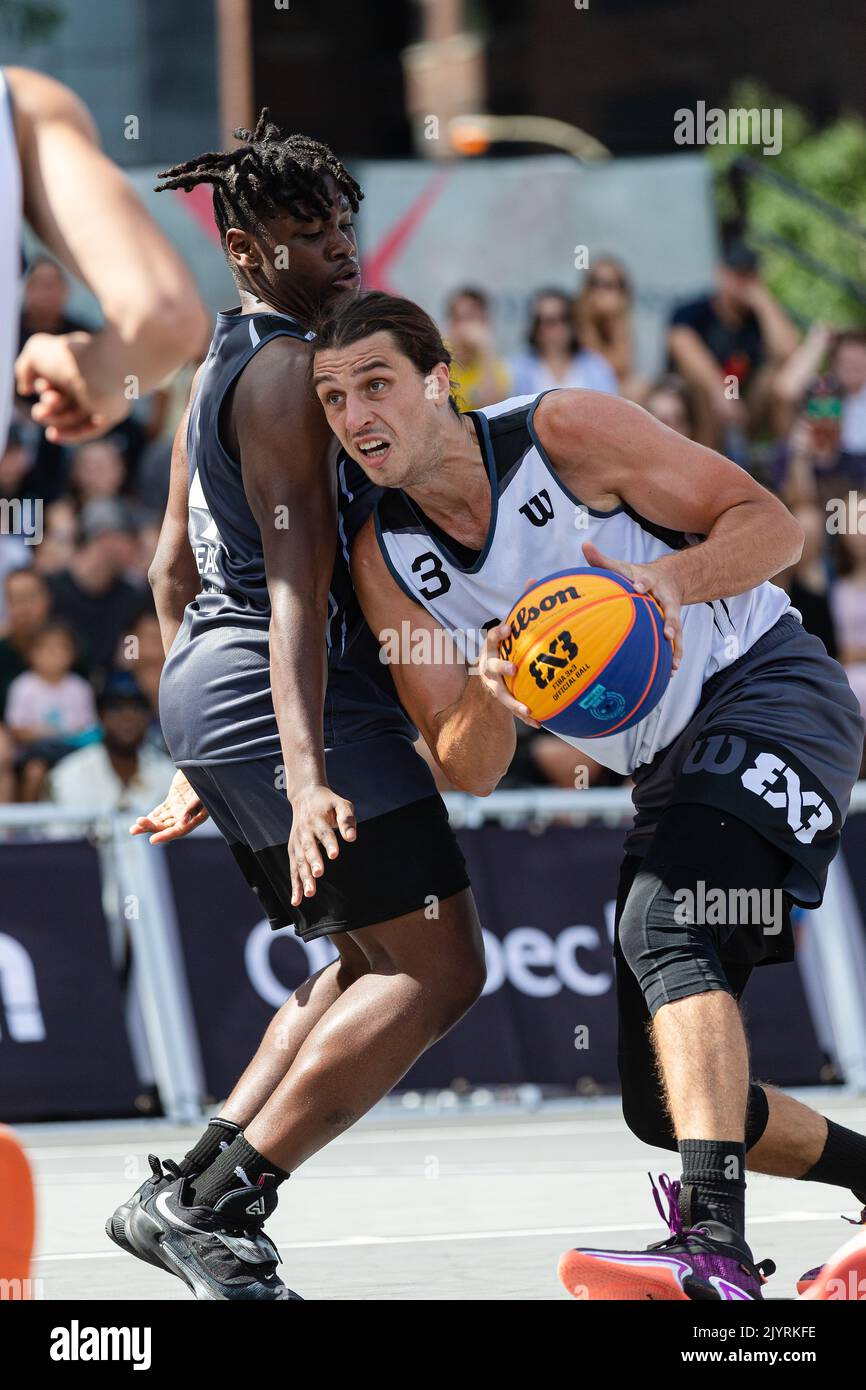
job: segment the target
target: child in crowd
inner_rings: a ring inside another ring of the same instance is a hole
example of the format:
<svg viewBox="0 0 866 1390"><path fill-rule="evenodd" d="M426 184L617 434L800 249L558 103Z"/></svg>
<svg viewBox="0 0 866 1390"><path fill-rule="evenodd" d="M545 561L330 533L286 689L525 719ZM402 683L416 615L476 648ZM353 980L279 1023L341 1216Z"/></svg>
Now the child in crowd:
<svg viewBox="0 0 866 1390"><path fill-rule="evenodd" d="M88 681L73 672L76 656L76 645L70 628L53 620L45 625L30 644L29 669L11 681L7 697L4 718L17 742L26 747L57 743L59 752L77 746L93 733L98 723L94 694Z"/></svg>

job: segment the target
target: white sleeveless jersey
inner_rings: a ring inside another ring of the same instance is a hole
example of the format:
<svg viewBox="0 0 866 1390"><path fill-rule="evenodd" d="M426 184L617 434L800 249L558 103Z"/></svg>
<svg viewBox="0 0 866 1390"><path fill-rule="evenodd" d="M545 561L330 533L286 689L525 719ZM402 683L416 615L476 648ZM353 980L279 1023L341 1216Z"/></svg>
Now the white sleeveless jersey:
<svg viewBox="0 0 866 1390"><path fill-rule="evenodd" d="M0 391L0 453L5 448L11 414L13 369L17 352L21 274L21 176L10 91L2 69L0 69L0 381L3 385Z"/></svg>
<svg viewBox="0 0 866 1390"><path fill-rule="evenodd" d="M382 553L396 582L448 630L467 659L477 657L484 628L504 619L528 582L565 569L586 567L581 545L589 539L610 557L644 564L700 541L700 537L668 530L642 518L625 504L605 513L589 509L564 487L544 452L533 426L533 414L543 395L516 397L471 414L476 425L492 494L490 529L481 553L471 552L448 537L399 489L386 489L377 505L376 529ZM742 655L791 607L785 592L766 582L734 598L687 605L683 610L683 659L662 700L644 720L619 734L584 741L565 739L603 765L625 774L648 762L683 730L698 706L705 681Z"/></svg>

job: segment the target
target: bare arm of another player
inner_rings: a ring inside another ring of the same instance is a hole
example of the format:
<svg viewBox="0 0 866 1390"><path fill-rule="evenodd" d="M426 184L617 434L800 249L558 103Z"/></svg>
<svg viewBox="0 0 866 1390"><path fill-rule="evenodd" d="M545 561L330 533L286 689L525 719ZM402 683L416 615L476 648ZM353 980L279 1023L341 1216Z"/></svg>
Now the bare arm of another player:
<svg viewBox="0 0 866 1390"><path fill-rule="evenodd" d="M166 656L173 643L181 623L186 605L194 599L199 590L199 578L188 536L188 471L186 447L186 432L189 410L188 405L177 429L173 445L168 502L155 554L148 573ZM138 817L131 827L131 835L148 834L152 843L163 843L183 837L207 818L207 812L182 770L177 769L164 800L148 814ZM197 375L191 393L195 390Z"/></svg>
<svg viewBox="0 0 866 1390"><path fill-rule="evenodd" d="M315 880L324 870L320 845L332 860L339 853L337 828L345 841L355 839L354 807L328 787L323 748L323 709L326 675L325 635L328 612L328 596L336 550L336 521L329 450L334 440L310 383L308 350L292 339L281 338L263 347L245 369L235 390L231 414L238 445L246 494L261 533L272 614L269 633L271 688L285 766L286 790L294 814L288 849L295 905L315 894Z"/></svg>
<svg viewBox="0 0 866 1390"><path fill-rule="evenodd" d="M603 554L589 542L582 548L589 564L614 570L632 580L641 591L653 593L665 611L666 633L675 642L675 667L682 657L680 606L742 594L799 560L804 532L785 506L731 461L664 426L639 406L605 394L565 390L548 394L537 408L535 423L540 441L563 483L588 506L605 511L623 502L649 521L673 530L705 536L704 541L646 564L633 564Z"/></svg>
<svg viewBox="0 0 866 1390"><path fill-rule="evenodd" d="M208 327L194 280L178 254L163 235L122 173L100 150L95 127L87 109L70 90L52 78L23 68L5 69L12 97L22 173L24 216L50 251L94 292L106 321L98 333L36 334L27 341L16 366L19 393L40 395L33 416L49 428L49 438L72 443L104 431L129 412L128 378L134 378L138 392L143 395L198 351Z"/></svg>
<svg viewBox="0 0 866 1390"><path fill-rule="evenodd" d="M360 532L352 550L352 577L367 623L384 647L388 634L402 635L406 621L413 638L409 653L398 650L390 655L409 658L389 662L399 699L420 730L437 763L455 788L481 796L489 795L509 767L516 745L513 714L525 709L513 702L513 711L493 697L485 682L469 669L434 618L401 590L386 568L370 518ZM444 659L421 662L411 661L411 653L424 647L415 634L429 632L428 651ZM487 645L494 653L498 640L499 628L487 636Z"/></svg>

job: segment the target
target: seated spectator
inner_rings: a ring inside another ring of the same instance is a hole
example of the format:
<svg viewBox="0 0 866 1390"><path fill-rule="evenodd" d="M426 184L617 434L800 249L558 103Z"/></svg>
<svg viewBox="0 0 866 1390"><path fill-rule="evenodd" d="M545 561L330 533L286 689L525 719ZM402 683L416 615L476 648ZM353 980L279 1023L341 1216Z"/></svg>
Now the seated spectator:
<svg viewBox="0 0 866 1390"><path fill-rule="evenodd" d="M102 734L101 740L70 754L52 770L48 782L48 799L57 805L101 812L120 811L140 815L161 802L175 771L174 765L167 756L148 744L147 739L151 716L148 700L128 672L112 672L107 678L97 702Z"/></svg>
<svg viewBox="0 0 866 1390"><path fill-rule="evenodd" d="M41 254L33 258L28 267L23 290L19 340L19 351L34 333L64 334L85 329L89 326L70 318L66 312L69 293L69 284L66 274L57 262L47 255Z"/></svg>
<svg viewBox="0 0 866 1390"><path fill-rule="evenodd" d="M72 500L65 496L45 506L43 518L43 540L36 549L34 564L39 573L46 577L68 568L74 555L79 537L79 526L77 513Z"/></svg>
<svg viewBox="0 0 866 1390"><path fill-rule="evenodd" d="M93 503L119 501L130 525L138 532L150 522L150 514L140 501L127 493L128 471L127 461L119 440L114 433L109 436L80 445L74 452L70 473L70 493L80 513ZM146 565L140 576L142 580L146 579ZM130 567L137 572L137 562Z"/></svg>
<svg viewBox="0 0 866 1390"><path fill-rule="evenodd" d="M19 351L34 333L63 334L89 329L89 325L68 317L69 281L63 269L47 255L36 255L29 265L23 291L19 339ZM55 500L65 490L67 470L67 452L64 447L48 440L40 427L36 436L35 456L31 483L34 493L47 502Z"/></svg>
<svg viewBox="0 0 866 1390"><path fill-rule="evenodd" d="M29 475L33 466L33 456L26 443L24 433L19 425L12 423L9 429L5 448L0 456L0 497L11 499L27 496L27 484Z"/></svg>
<svg viewBox="0 0 866 1390"><path fill-rule="evenodd" d="M623 780L621 776L604 767L583 751L577 749L555 735L542 730L527 729L528 737L525 741L524 755L521 761L524 775L529 785L544 785L572 791L598 786L617 785Z"/></svg>
<svg viewBox="0 0 866 1390"><path fill-rule="evenodd" d="M574 306L577 335L583 347L604 357L615 372L621 393L635 400L645 393L634 373L634 357L632 316L633 290L624 266L613 257L603 256L588 272Z"/></svg>
<svg viewBox="0 0 866 1390"><path fill-rule="evenodd" d="M454 291L448 302L445 337L454 359L451 366L451 375L461 406L469 411L493 404L508 397L511 387L509 372L505 364L495 353L487 294L478 289L467 287Z"/></svg>
<svg viewBox="0 0 866 1390"><path fill-rule="evenodd" d="M827 551L826 515L816 503L805 502L790 509L803 528L804 542L801 558L795 565L777 575L773 582L786 590L793 606L801 615L804 628L822 641L829 655L836 658L838 653L836 634L830 600L830 569Z"/></svg>
<svg viewBox="0 0 866 1390"><path fill-rule="evenodd" d="M32 568L18 568L7 574L3 585L6 616L6 634L0 641L0 712L4 711L10 683L28 669L31 648L34 638L45 626L50 616L52 601L50 591L44 579Z"/></svg>
<svg viewBox="0 0 866 1390"><path fill-rule="evenodd" d="M159 685L164 661L164 650L159 622L153 607L148 605L138 615L130 628L129 634L122 637L116 654L115 665L117 669L128 672L148 701L152 716L152 741L164 748L159 721L158 706Z"/></svg>
<svg viewBox="0 0 866 1390"><path fill-rule="evenodd" d="M70 492L80 508L91 501L119 496L124 491L127 475L126 462L120 449L110 437L82 443L74 450L69 477Z"/></svg>
<svg viewBox="0 0 866 1390"><path fill-rule="evenodd" d="M828 500L841 492L846 493L850 484L841 470L840 433L841 401L832 378L822 377L815 382L788 436L777 450L770 469L769 486L792 508L804 502L815 502L824 509Z"/></svg>
<svg viewBox="0 0 866 1390"><path fill-rule="evenodd" d="M76 658L76 645L70 629L63 623L51 620L31 641L27 671L13 679L9 687L4 714L5 723L19 747L22 767L22 800L37 799L46 770L71 750L95 736L96 710L93 692L89 683L73 671Z"/></svg>
<svg viewBox="0 0 866 1390"><path fill-rule="evenodd" d="M531 318L527 339L528 350L512 361L514 395L533 395L554 387L577 387L617 394L619 389L616 374L607 360L598 353L583 348L574 327L574 311L571 297L557 289L539 291L532 300Z"/></svg>
<svg viewBox="0 0 866 1390"><path fill-rule="evenodd" d="M132 584L126 576L135 563L137 540L135 528L123 503L116 498L90 502L81 513L82 540L66 569L48 576L56 615L68 623L78 639L88 673L107 669L111 664L119 637L128 632L141 605L144 586Z"/></svg>
<svg viewBox="0 0 866 1390"><path fill-rule="evenodd" d="M785 433L791 434L799 419L805 418L813 430L812 450L816 474L826 481L825 496L866 487L866 332L850 330L835 335L827 325L820 323L813 325L802 343L779 374L775 384L778 416L784 421ZM779 466L784 472L786 460L783 455Z"/></svg>
<svg viewBox="0 0 866 1390"><path fill-rule="evenodd" d="M667 340L671 363L694 393L699 410L698 440L739 458L745 436L766 420L772 403L775 375L797 349L798 339L794 326L760 278L758 257L742 241L732 240L725 246L714 292L682 306L673 313Z"/></svg>
<svg viewBox="0 0 866 1390"><path fill-rule="evenodd" d="M683 380L673 373L658 379L649 387L645 401L646 410L662 423L689 439L695 439L695 414L692 398Z"/></svg>
<svg viewBox="0 0 866 1390"><path fill-rule="evenodd" d="M21 430L14 424L10 427L6 448L0 456L0 499L13 504L5 508L4 524L0 529L0 586L8 574L32 563L36 547L28 542L28 534L31 541L39 536L40 511L37 502L28 496L27 483L32 463L32 457L25 444ZM6 623L6 616L0 588L0 632Z"/></svg>
<svg viewBox="0 0 866 1390"><path fill-rule="evenodd" d="M854 486L866 486L866 331L851 331L842 332L835 338L830 359L830 368L840 387L842 398L840 441L841 451L847 461L847 470L854 481Z"/></svg>
<svg viewBox="0 0 866 1390"><path fill-rule="evenodd" d="M840 538L838 561L839 576L831 590L831 603L839 649L839 659L845 667L848 678L866 718L866 535L853 530Z"/></svg>

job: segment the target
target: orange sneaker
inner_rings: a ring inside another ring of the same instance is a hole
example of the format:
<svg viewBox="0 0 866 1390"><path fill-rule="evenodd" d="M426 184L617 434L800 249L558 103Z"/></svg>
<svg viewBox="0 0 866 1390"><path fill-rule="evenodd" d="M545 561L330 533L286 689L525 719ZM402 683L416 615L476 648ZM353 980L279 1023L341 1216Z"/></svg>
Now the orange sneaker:
<svg viewBox="0 0 866 1390"><path fill-rule="evenodd" d="M30 1267L35 1231L35 1209L32 1177L29 1165L19 1141L9 1129L0 1124L0 1300L30 1299L31 1295Z"/></svg>
<svg viewBox="0 0 866 1390"><path fill-rule="evenodd" d="M823 1274L826 1266L817 1266L807 1271L801 1275L797 1282L797 1291L800 1296L804 1295ZM840 1218L852 1225L866 1226L866 1207L865 1205L858 1219L844 1217Z"/></svg>
<svg viewBox="0 0 866 1390"><path fill-rule="evenodd" d="M810 1272L815 1275L800 1294L801 1299L813 1301L866 1301L866 1229L859 1231L827 1260L820 1269ZM798 1283L798 1291L804 1281L809 1276L804 1276Z"/></svg>
<svg viewBox="0 0 866 1390"><path fill-rule="evenodd" d="M692 1227L685 1227L679 1207L681 1183L661 1174L658 1187L651 1178L656 1207L670 1229L669 1237L640 1251L573 1249L562 1255L557 1269L561 1283L575 1299L616 1301L761 1300L766 1276L775 1270L771 1260L756 1264L746 1243L737 1233L717 1221L705 1220ZM668 1210L666 1214L661 1197L667 1198Z"/></svg>

